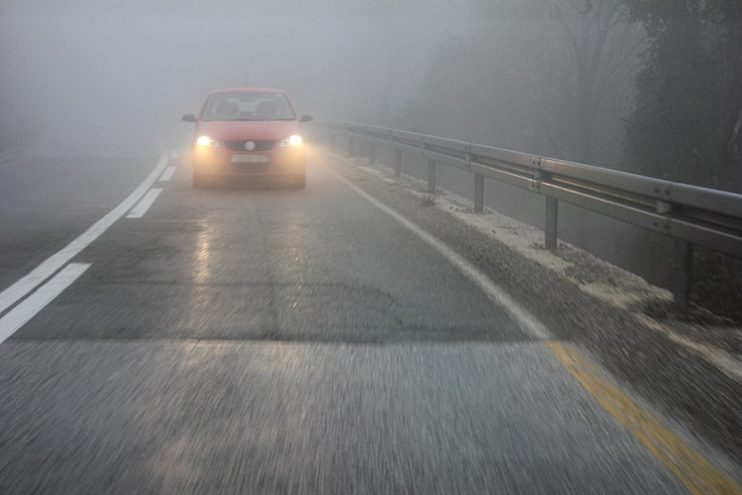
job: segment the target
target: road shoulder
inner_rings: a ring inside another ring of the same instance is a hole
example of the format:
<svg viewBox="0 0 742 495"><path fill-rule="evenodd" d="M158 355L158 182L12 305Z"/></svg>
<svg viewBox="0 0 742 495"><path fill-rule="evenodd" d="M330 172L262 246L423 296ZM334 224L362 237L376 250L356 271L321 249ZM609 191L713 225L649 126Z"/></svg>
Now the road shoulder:
<svg viewBox="0 0 742 495"><path fill-rule="evenodd" d="M544 321L557 339L570 342L588 351L613 377L686 431L694 442L722 452L738 465L742 460L742 437L739 433L742 417L738 404L738 397L742 396L742 384L722 368L667 335L650 326L654 320L648 317L635 318L635 307L611 304L603 297L582 289L574 279L549 269L513 247L460 220L457 216L437 206L435 197L431 198L408 181L400 183L379 167L368 170L366 160L359 158L352 159L324 153L323 162L367 193L380 200L454 249L504 288L537 317Z"/></svg>

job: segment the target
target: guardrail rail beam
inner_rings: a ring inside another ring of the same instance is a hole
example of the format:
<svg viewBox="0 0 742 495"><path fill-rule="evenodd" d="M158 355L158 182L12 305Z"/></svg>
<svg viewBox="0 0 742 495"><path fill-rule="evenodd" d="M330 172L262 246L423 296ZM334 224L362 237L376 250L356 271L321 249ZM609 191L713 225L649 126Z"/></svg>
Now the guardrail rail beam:
<svg viewBox="0 0 742 495"><path fill-rule="evenodd" d="M698 245L742 260L742 195L594 166L402 130L352 123L333 122L320 125L331 130L331 146L335 146L336 134L348 135L348 154L355 157L354 137L365 139L369 144L369 162L376 163L376 144L388 145L394 152L394 174L398 179L402 174L402 151L427 157L428 192L436 193L436 171L439 164L466 170L474 174L474 212L484 212L484 177L545 196L545 247L554 250L558 243L558 201L563 202L673 238L677 243L674 258L675 280L671 289L678 306L686 307L690 299L691 269L694 247Z"/></svg>

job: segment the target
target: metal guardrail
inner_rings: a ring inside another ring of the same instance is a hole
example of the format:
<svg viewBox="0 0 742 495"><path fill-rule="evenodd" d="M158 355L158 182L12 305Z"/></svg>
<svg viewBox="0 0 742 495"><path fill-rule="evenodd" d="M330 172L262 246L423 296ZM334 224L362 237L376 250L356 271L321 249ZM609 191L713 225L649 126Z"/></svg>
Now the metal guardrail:
<svg viewBox="0 0 742 495"><path fill-rule="evenodd" d="M368 142L368 157L372 163L376 161L376 144L386 145L395 150L394 170L397 176L401 176L403 151L428 159L428 189L432 194L436 189L436 166L440 164L465 170L474 174L474 210L481 213L484 207L484 178L490 178L545 196L545 246L550 249L556 248L558 231L558 202L563 201L676 239L674 280L672 289L675 301L679 306L688 306L694 245L698 245L742 259L742 195L525 153L395 129L354 123L327 122L316 124L331 131L331 145L335 147L337 133L348 136L348 153L356 155L355 142L358 137Z"/></svg>

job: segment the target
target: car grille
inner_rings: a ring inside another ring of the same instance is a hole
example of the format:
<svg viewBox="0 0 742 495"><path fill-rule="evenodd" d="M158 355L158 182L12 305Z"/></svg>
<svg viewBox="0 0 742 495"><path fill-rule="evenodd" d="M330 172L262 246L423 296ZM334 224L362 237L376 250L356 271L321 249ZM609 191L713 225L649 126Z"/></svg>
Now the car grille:
<svg viewBox="0 0 742 495"><path fill-rule="evenodd" d="M255 148L251 151L259 152L263 151L268 151L274 148L275 144L275 141L259 140L252 140L255 144ZM244 144L250 140L235 140L233 141L225 141L225 147L231 151L247 151Z"/></svg>

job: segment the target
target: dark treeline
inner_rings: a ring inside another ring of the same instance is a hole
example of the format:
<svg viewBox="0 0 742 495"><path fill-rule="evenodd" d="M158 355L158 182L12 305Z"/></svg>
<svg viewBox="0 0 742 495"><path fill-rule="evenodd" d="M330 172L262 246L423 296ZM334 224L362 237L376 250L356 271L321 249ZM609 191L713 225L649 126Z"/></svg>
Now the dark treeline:
<svg viewBox="0 0 742 495"><path fill-rule="evenodd" d="M742 190L742 50L742 3L737 0L687 0L683 1L661 0L627 0L631 17L645 26L651 43L643 58L644 64L637 78L635 108L627 124L627 155L643 165L646 172L709 186Z"/></svg>
<svg viewBox="0 0 742 495"><path fill-rule="evenodd" d="M420 75L417 92L409 97L389 125L589 163L682 182L742 192L742 2L731 0L463 0L455 3L459 18L451 21L466 27L449 31L432 52L427 69ZM650 232L601 226L580 210L563 220L568 240L666 287L669 282L668 243ZM703 306L735 318L742 318L738 302L742 296L742 268L739 261L699 249L696 255L694 300ZM539 219L521 213L520 220L538 223ZM518 195L500 199L517 204Z"/></svg>
<svg viewBox="0 0 742 495"><path fill-rule="evenodd" d="M729 0L467 0L455 3L460 16L470 21L465 30L459 30L440 40L417 92L389 123L529 151L712 187L742 191L742 1Z"/></svg>

